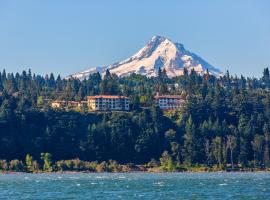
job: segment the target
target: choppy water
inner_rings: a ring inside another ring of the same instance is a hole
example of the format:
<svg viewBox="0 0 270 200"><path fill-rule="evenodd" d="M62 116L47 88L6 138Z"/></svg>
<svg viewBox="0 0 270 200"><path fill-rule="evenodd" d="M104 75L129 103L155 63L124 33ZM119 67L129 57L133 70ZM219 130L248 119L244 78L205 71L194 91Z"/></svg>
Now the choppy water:
<svg viewBox="0 0 270 200"><path fill-rule="evenodd" d="M162 200L175 199L220 199L224 200L228 199L232 199L236 200L241 199L245 200L254 199L258 200L262 199L265 200L270 199L270 173L169 173L153 174L135 173L119 174L101 173L85 174L80 173L76 174L0 174L0 199L66 199L89 199L93 200L98 199L103 200L126 199L130 200L137 199L158 199Z"/></svg>

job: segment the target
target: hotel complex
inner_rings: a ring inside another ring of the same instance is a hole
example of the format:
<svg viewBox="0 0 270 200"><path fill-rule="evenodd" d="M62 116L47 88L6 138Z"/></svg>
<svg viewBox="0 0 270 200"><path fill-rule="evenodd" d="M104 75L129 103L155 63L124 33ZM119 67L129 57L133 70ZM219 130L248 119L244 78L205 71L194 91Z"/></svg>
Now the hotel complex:
<svg viewBox="0 0 270 200"><path fill-rule="evenodd" d="M79 101L81 102L74 101L70 101L56 100L51 102L51 107L55 109L59 109L82 108L88 109L90 111L129 111L130 109L130 105L129 107L130 102L129 97L124 96L112 95L98 95L94 96L89 96L87 97L87 101ZM175 110L181 108L185 101L183 97L179 95L157 95L154 97L156 106L163 110Z"/></svg>
<svg viewBox="0 0 270 200"><path fill-rule="evenodd" d="M129 98L124 96L103 95L97 95L99 96L89 96L87 97L88 105L89 109L93 111L101 111L112 110L116 110L129 111Z"/></svg>

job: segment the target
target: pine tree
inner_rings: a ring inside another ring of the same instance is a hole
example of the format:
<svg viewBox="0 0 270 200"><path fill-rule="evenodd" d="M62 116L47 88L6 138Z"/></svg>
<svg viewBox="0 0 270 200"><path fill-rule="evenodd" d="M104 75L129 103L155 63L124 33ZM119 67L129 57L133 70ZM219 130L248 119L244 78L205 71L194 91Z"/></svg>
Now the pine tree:
<svg viewBox="0 0 270 200"><path fill-rule="evenodd" d="M196 145L195 130L196 132L195 125L193 123L191 115L186 123L184 139L185 157L185 162L191 164L195 163L196 161L196 154L195 143Z"/></svg>
<svg viewBox="0 0 270 200"><path fill-rule="evenodd" d="M265 68L263 72L263 78L262 79L266 87L269 88L270 84L270 80L269 69L267 68Z"/></svg>

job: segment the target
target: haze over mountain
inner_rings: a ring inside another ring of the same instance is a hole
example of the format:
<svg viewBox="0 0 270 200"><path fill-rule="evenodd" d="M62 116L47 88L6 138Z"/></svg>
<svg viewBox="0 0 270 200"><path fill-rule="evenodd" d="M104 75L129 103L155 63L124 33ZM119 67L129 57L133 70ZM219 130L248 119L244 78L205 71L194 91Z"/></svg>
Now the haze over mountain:
<svg viewBox="0 0 270 200"><path fill-rule="evenodd" d="M182 44L173 42L165 37L157 36L153 36L146 46L145 46L140 50L132 56L123 61L112 64L107 66L93 67L88 70L76 73L67 77L68 78L74 78L83 79L87 78L91 74L97 72L104 74L107 69L112 73L114 73L120 76L126 76L135 73L148 76L149 77L157 75L159 69L165 69L169 77L173 77L177 76L182 75L185 67L189 72L193 69L200 74L205 74L208 68L209 73L216 76L220 76L222 73L220 70L214 67L194 53L187 51Z"/></svg>

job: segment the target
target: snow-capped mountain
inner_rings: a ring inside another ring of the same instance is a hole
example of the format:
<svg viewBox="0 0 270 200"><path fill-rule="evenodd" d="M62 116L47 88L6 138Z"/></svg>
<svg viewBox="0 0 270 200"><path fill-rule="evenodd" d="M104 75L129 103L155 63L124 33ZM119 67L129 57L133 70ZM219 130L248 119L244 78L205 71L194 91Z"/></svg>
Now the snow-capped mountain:
<svg viewBox="0 0 270 200"><path fill-rule="evenodd" d="M171 77L178 76L183 74L183 70L185 67L189 71L193 69L200 74L204 74L208 69L210 74L217 76L222 75L222 72L208 63L197 55L186 50L183 45L179 43L175 43L168 39L164 37L158 36L154 36L148 43L148 44L131 57L123 61L115 63L111 65L100 67L95 67L85 71L76 73L66 78L72 78L70 77L81 79L87 78L91 74L97 72L104 74L108 68L111 73L115 73L119 76L126 76L135 73L145 75L149 77L157 75L159 68L166 70L168 76Z"/></svg>

